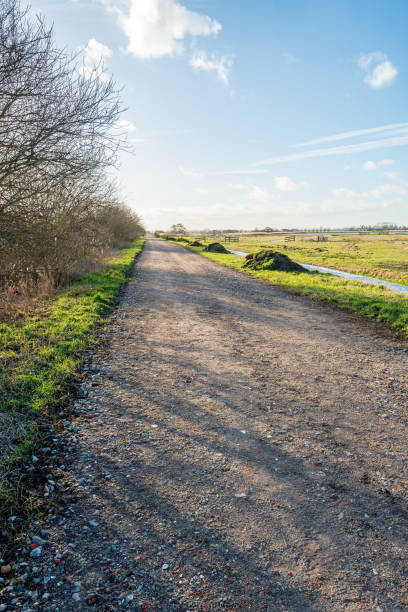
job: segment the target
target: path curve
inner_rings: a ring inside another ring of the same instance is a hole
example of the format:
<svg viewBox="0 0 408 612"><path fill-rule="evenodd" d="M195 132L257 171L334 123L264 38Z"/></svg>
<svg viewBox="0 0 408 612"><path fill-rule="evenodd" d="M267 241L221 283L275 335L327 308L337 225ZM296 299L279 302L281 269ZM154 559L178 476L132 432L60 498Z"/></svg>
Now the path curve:
<svg viewBox="0 0 408 612"><path fill-rule="evenodd" d="M40 574L54 577L38 587L47 594L34 609L47 610L288 611L401 610L400 599L406 589L407 513L407 346L368 321L290 294L231 269L224 268L175 244L151 239L147 243L108 330L106 347L92 376L89 394L76 408L80 413L61 472L62 506L51 515L41 564L49 567Z"/></svg>

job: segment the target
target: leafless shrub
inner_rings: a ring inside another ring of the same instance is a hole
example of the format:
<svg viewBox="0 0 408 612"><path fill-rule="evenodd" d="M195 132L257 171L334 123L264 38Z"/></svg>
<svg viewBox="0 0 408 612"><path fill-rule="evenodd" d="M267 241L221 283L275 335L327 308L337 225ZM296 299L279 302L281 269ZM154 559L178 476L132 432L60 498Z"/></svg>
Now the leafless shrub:
<svg viewBox="0 0 408 612"><path fill-rule="evenodd" d="M40 18L30 18L28 11L21 8L18 0L0 0L0 285L26 283L28 287L44 278L52 279L53 284L63 283L77 272L79 263L95 256L104 247L121 245L132 240L143 231L137 215L118 203L112 187L104 179L105 169L115 163L118 147L122 145L113 128L120 114L119 97L113 81L100 80L97 69L85 76L78 67L77 58L69 56L55 47L51 31Z"/></svg>

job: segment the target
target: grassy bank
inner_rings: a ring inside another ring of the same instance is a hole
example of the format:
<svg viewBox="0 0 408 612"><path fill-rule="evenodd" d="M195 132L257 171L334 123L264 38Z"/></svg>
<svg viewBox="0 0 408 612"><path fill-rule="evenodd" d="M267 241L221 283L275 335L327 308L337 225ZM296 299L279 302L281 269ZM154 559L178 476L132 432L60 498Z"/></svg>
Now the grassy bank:
<svg viewBox="0 0 408 612"><path fill-rule="evenodd" d="M73 381L79 377L84 354L96 341L96 326L116 302L120 289L125 283L131 271L135 258L143 246L143 239L139 239L136 243L120 251L119 255L105 264L102 270L85 275L70 286L60 291L38 314L23 318L8 324L0 324L0 500L1 514L13 512L24 499L22 475L16 467L20 466L25 455L32 453L44 430L54 422L55 408L64 404L69 397ZM3 538L10 534L3 532Z"/></svg>
<svg viewBox="0 0 408 612"><path fill-rule="evenodd" d="M408 235L366 235L347 234L339 236L332 236L328 232L328 242L316 242L316 236L308 235L297 235L295 241L286 242L284 235L269 234L259 235L237 235L239 241L225 245L229 248L250 253L258 251L263 248L269 248L283 252L296 262L322 266L349 272L402 283L408 285Z"/></svg>
<svg viewBox="0 0 408 612"><path fill-rule="evenodd" d="M385 324L408 336L408 296L391 291L380 286L374 286L355 281L347 280L327 274L321 274L317 272L307 273L273 271L269 270L252 271L242 268L243 258L230 254L217 254L204 252L200 247L188 247L191 249L220 264L237 269L301 295L332 304L370 318ZM232 248L239 250L235 243Z"/></svg>

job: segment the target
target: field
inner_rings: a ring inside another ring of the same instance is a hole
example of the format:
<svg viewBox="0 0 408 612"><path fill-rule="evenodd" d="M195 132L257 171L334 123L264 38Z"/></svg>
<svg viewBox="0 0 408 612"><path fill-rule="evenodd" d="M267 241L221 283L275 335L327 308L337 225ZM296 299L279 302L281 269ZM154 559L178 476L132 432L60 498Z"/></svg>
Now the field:
<svg viewBox="0 0 408 612"><path fill-rule="evenodd" d="M286 244L283 236L275 237L262 235L241 237L239 241L226 245L229 249L252 252L265 247L280 250L296 261L334 268L355 273L359 273L408 284L408 236L361 236L351 235L334 238L325 243L312 242L310 236ZM349 310L383 323L404 335L408 335L408 296L384 288L316 272L308 273L286 272L267 270L253 271L245 270L245 272L296 293L313 299L330 303L344 309ZM241 270L243 258L232 254L224 255L204 252L202 248L189 247L218 263Z"/></svg>
<svg viewBox="0 0 408 612"><path fill-rule="evenodd" d="M144 239L140 239L131 246L120 251L117 257L107 262L102 270L85 275L78 281L61 291L42 308L41 312L7 323L0 324L0 502L2 513L19 510L21 517L23 510L18 504L25 502L25 512L30 513L30 505L12 475L23 457L33 452L44 434L55 421L55 408L60 409L72 395L72 382L79 379L85 351L95 343L95 327L116 301L121 287L126 281L136 256L142 249ZM21 524L13 522L13 530L21 528Z"/></svg>
<svg viewBox="0 0 408 612"><path fill-rule="evenodd" d="M329 238L327 242L317 242L315 235L305 234L296 236L295 241L285 242L285 235L251 234L245 235L239 234L239 241L226 244L227 248L247 252L253 252L265 248L272 248L285 253L292 259L300 263L319 265L358 274L367 275L408 285L408 235L366 235L350 234L335 236L325 235Z"/></svg>

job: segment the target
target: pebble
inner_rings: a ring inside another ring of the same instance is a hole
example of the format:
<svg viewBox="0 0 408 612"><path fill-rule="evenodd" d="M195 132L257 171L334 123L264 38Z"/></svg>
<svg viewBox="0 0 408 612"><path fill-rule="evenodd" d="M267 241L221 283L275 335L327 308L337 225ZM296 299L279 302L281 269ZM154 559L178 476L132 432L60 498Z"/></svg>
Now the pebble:
<svg viewBox="0 0 408 612"><path fill-rule="evenodd" d="M150 572L149 565L151 565L154 572L158 572L162 571L161 578L158 582L162 582L167 587L166 589L169 605L179 606L180 598L184 598L184 592L181 594L185 587L192 578L190 584L196 589L200 588L197 583L202 580L208 580L209 586L211 585L211 591L206 587L211 597L212 586L211 581L214 580L214 591L217 601L212 601L213 609L233 609L233 597L229 593L224 597L225 592L222 585L215 582L219 577L219 573L217 568L206 577L206 575L197 573L200 567L206 567L205 555L208 554L207 546L216 550L211 551L211 556L217 555L221 561L226 572L220 572L224 575L220 579L227 580L228 585L232 580L235 587L235 580L241 592L241 587L244 593L247 593L248 587L242 587L245 583L240 581L246 580L244 567L240 565L239 559L234 558L233 553L229 553L227 548L223 548L219 543L215 544L207 542L207 535L204 521L207 519L205 506L208 502L208 498L206 497L201 499L196 503L204 506L204 510L199 509L197 515L189 514L189 508L187 505L186 516L182 515L183 521L191 521L191 529L200 528L193 533L198 535L193 551L194 557L192 565L183 567L184 557L189 561L189 547L183 550L183 546L178 550L179 543L184 544L183 539L179 540L176 531L167 533L167 540L164 545L157 548L158 544L154 545L152 550L150 549L151 543L149 543L149 551L153 558L144 560L134 568L128 567L126 555L128 546L132 543L131 536L128 543L126 538L122 540L120 531L119 532L114 546L112 543L112 533L109 533L111 526L103 510L94 510L92 504L86 507L84 515L80 517L81 522L75 522L75 514L76 506L65 506L62 513L53 510L51 521L55 521L54 528L60 536L62 530L61 540L64 544L56 549L53 543L48 543L49 533L45 531L40 531L41 537L30 535L26 544L25 552L20 551L20 557L18 565L13 566L13 570L19 568L18 573L24 572L26 568L30 571L21 575L19 580L20 584L8 587L11 590L6 593L10 598L10 604L0 604L0 612L19 609L28 610L42 609L42 608L56 611L63 610L63 604L57 603L57 597L62 598L67 608L78 610L87 605L91 607L96 603L109 606L107 594L111 594L113 598L111 603L112 609L125 608L129 610L140 609L146 609L154 606L161 605L156 603L151 604L144 603L147 601L161 601L154 598L157 593L155 590L156 587L149 584L150 578ZM51 469L53 465L47 466L50 472L47 476L47 486L52 487L61 487L63 492L67 486L69 495L73 495L74 500L77 495L77 488L82 487L88 490L87 484L93 481L84 476L85 471L89 469L90 473L92 473L94 462L96 465L102 455L99 448L94 447L91 452L85 451L80 454L80 458L75 457L76 461L71 463L69 452L72 446L67 449L66 454L53 450L50 463L59 457L64 457L67 467L67 471L63 479L55 476L55 471ZM237 512L244 506L249 506L250 498L255 497L254 502L257 503L257 494L253 494L251 488L243 487L235 472L228 472L233 474L230 484L229 494L225 496L227 505L232 500L232 504L231 505L235 506L234 511ZM107 583L112 582L113 586L106 586L102 578L98 577L97 580L102 582L94 584L93 580L88 584L88 576L85 580L85 573L88 569L86 564L90 557L93 564L95 555L97 562L103 562L103 566L107 573L106 576ZM114 485L116 473L123 477L132 478L134 473L128 475L124 469L128 470L127 457L122 464L120 459L117 466L112 467L107 459L106 464L101 463L106 471L118 468L119 472L116 472L112 475L109 474L106 476ZM133 434L131 429L127 433L131 435L131 442L129 448L124 448L125 451L129 450L129 458L135 456L139 457L143 454L143 450L146 446L138 448L138 434ZM333 516L338 518L339 521L345 518L345 514L353 516L353 508L350 509L344 504L347 500L340 499L340 503L336 497L336 512L333 508ZM274 437L279 443L281 431L271 429L272 433L261 433L259 440L263 442L263 447L265 452L274 448L264 442L266 438L270 442ZM204 595L204 584L203 586L203 595L197 590L186 596L191 598L185 605L189 610L195 609L200 605L201 599ZM76 432L79 431L80 435L76 438L70 438L71 442L79 440L80 448L88 448L82 443L81 434L81 428L68 425L70 421L64 421L64 431ZM81 538L81 529L83 523L90 526L85 528L90 541L90 549L82 547ZM219 449L224 449L222 453L220 452L215 453L215 457L220 458L225 457L225 464L229 463L229 448L219 444ZM259 609L262 607L255 604L253 608L253 601L249 599L242 604L242 609ZM143 521L143 509L139 507L139 503L135 503L134 512L137 519ZM83 404L75 404L76 410L81 409L89 417L89 408L85 400ZM274 457L268 454L270 463L280 462L280 466L285 465L285 461L283 457ZM129 486L129 490L125 489L125 495L129 495L130 501L125 496L126 502L135 502L138 498L137 494L133 500L133 492ZM34 589L26 592L26 600L24 603L21 592L25 587L21 585L24 581L29 582L28 588ZM324 479L326 476L325 472L318 471L311 474L314 480ZM109 444L112 443L118 444L120 440L118 440L112 435L106 448L101 449L105 452L109 452L110 448ZM320 487L312 490L318 491L319 500L322 496L322 502L326 501L324 495L326 489ZM119 488L113 492L114 500L121 499L123 492ZM401 593L401 605L408 604L408 594ZM75 576L84 577L84 582L82 588L80 582L71 582ZM245 545L249 552L245 554L250 556L255 554L249 543ZM158 420L159 424L154 423L150 426L153 428L163 428L159 415ZM156 527L158 531L161 527L164 532L167 527L167 523L159 523ZM147 433L146 436L155 442L158 440L157 435ZM94 539L103 548L92 548L92 539ZM237 490L238 486L247 491L246 493L238 491L234 496L232 493L233 489ZM372 573L375 576L382 572L378 565L378 570L372 567ZM260 591L259 597L265 597L267 600L272 595ZM46 593L42 597L42 592L46 585L52 593ZM217 521L218 520L217 509L222 507L214 507L213 511ZM251 433L244 429L240 431L242 435L246 434L251 437ZM119 510L118 514L114 515L116 521L122 520ZM31 543L38 546L30 552L28 549ZM278 582L277 584L283 592L287 587ZM6 573L2 583L10 584ZM245 498L241 501L238 499L236 505L233 501L231 495L235 498ZM199 474L198 467L194 465L193 474ZM383 608L379 605L374 609L378 612L382 612ZM142 558L140 553L133 559L138 561ZM75 544L67 544L72 536L74 540ZM59 469L63 468L62 458L59 461ZM279 577L279 570L274 570L273 574ZM139 442L146 443L144 434ZM368 507L371 507L370 501L367 501L367 510L371 513ZM175 525L174 529L177 530L178 520L174 520ZM381 602L379 597L378 602L374 600L374 607ZM237 438L239 443L244 443L243 438ZM368 519L371 517L363 512L364 518ZM145 570L139 570L139 565L145 566ZM346 455L351 457L352 453L346 450ZM340 512L342 504L347 509ZM247 536L250 542L251 535L249 530ZM31 560L26 558L29 555L35 558ZM195 574L191 579L190 569ZM281 506L279 512L283 514L284 510ZM52 549L52 554L47 552L49 547ZM378 559L374 558L371 563L376 563ZM289 510L293 511L294 507L288 506ZM279 509L279 504L275 504L274 507ZM123 531L123 535L127 536L128 532ZM177 559L171 555L177 553ZM20 563L26 559L29 563ZM129 590L133 590L134 594L129 594ZM142 592L146 592L145 596L140 596ZM44 448L43 452L52 450ZM399 598L396 591L395 596L397 600ZM43 601L41 599L45 600L49 597L49 602ZM223 503L216 499L215 503ZM36 561L35 557L43 557ZM237 570L233 570L235 562ZM393 550L400 551L396 546ZM375 521L375 514L373 513L373 521ZM55 571L55 576L49 575ZM293 572L287 572L291 577ZM249 473L249 470L245 470L245 474ZM25 565L32 565L31 569ZM332 601L336 601L336 598L332 597ZM279 603L275 604L278 610ZM85 567L83 570L83 564L85 560ZM250 592L245 596L249 598ZM210 455L214 458L213 451ZM300 455L296 455L299 459L300 464ZM338 529L343 529L339 524ZM167 542L170 535L171 541ZM167 557L169 562L164 562ZM137 481L137 475L133 478ZM53 476L56 480L50 480ZM111 486L111 482L108 482L108 486ZM89 527L99 529L92 530ZM142 553L142 549L136 551ZM275 596L279 599L279 593ZM77 531L74 527L79 526ZM147 422L146 426L148 429L149 425ZM68 575L71 576L67 582ZM320 462L313 465L320 465ZM176 515L173 518L179 519ZM35 567L36 564L42 567ZM213 448L218 448L215 444ZM133 452L135 448L138 452ZM132 555L134 554L132 545ZM0 569L2 569L0 559ZM4 594L7 589L3 589ZM88 588L93 590L88 592ZM258 597L258 592L254 594ZM268 503L271 498L268 497ZM278 514L277 521L280 518ZM43 461L42 455L40 460ZM95 488L92 483L91 487ZM71 444L67 441L67 445ZM359 536L361 532L357 532ZM313 554L317 554L315 550ZM34 590L38 587L38 591ZM218 600L218 592L220 596ZM220 528L223 528L222 523ZM271 469L278 469L273 467ZM171 527L173 531L173 525ZM342 603L336 605L342 605Z"/></svg>

